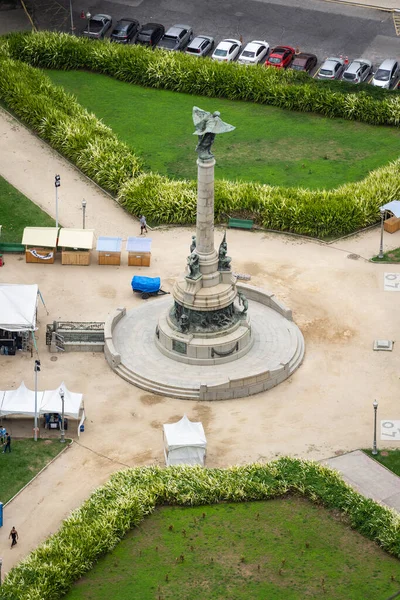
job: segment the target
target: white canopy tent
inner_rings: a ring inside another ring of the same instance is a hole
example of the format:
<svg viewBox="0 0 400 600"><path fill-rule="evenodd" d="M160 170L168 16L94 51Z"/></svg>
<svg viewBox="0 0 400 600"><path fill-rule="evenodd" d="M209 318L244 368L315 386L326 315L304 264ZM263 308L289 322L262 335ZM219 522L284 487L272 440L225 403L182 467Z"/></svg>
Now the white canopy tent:
<svg viewBox="0 0 400 600"><path fill-rule="evenodd" d="M82 394L70 392L67 388L64 382L56 389L43 392L43 397L40 409L40 414L53 413L61 413L62 408L61 395L61 389L64 394L64 415L78 420L80 415L80 410L82 406Z"/></svg>
<svg viewBox="0 0 400 600"><path fill-rule="evenodd" d="M38 292L38 286L35 284L31 285L9 284L0 284L0 329L8 331L34 331L36 328L36 316Z"/></svg>
<svg viewBox="0 0 400 600"><path fill-rule="evenodd" d="M380 211L386 211L390 212L396 217L400 217L400 201L398 200L394 200L390 202L385 204L380 207Z"/></svg>
<svg viewBox="0 0 400 600"><path fill-rule="evenodd" d="M27 416L35 416L35 392L27 388L23 381L19 387L19 388L10 391L0 392L0 400L3 393L2 403L0 405L0 416L16 414ZM43 391L37 393L37 403L38 415L39 413L39 409L43 395Z"/></svg>
<svg viewBox="0 0 400 600"><path fill-rule="evenodd" d="M198 422L191 422L185 414L182 419L176 423L163 425L164 437L164 453L167 466L179 464L198 465L204 466L206 453L207 442L202 423Z"/></svg>

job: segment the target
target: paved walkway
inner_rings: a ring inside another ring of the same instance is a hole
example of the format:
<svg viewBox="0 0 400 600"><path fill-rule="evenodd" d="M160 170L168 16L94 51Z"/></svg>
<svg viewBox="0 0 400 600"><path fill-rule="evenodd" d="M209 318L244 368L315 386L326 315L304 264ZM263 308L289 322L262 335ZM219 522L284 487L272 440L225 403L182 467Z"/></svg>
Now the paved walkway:
<svg viewBox="0 0 400 600"><path fill-rule="evenodd" d="M357 450L352 452L323 461L323 463L338 471L351 486L365 496L395 509L400 512L400 477L397 476L360 450Z"/></svg>

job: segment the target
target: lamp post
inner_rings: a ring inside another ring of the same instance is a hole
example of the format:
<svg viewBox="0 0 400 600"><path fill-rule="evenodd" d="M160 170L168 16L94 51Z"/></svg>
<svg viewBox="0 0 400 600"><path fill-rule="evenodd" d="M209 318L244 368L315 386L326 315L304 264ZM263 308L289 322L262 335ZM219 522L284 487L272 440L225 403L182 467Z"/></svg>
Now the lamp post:
<svg viewBox="0 0 400 600"><path fill-rule="evenodd" d="M380 211L381 219L381 223L380 242L380 246L379 251L378 258L381 259L384 257L383 252L383 242L384 222L384 216L385 212L381 207Z"/></svg>
<svg viewBox="0 0 400 600"><path fill-rule="evenodd" d="M60 388L60 391L59 391L62 404L62 411L61 430L61 437L60 441L61 443L65 443L65 439L64 420L64 392L63 388Z"/></svg>
<svg viewBox="0 0 400 600"><path fill-rule="evenodd" d="M56 209L56 226L58 229L58 189L60 186L60 175L55 175L55 191Z"/></svg>
<svg viewBox="0 0 400 600"><path fill-rule="evenodd" d="M2 558L0 558L0 588L2 584Z"/></svg>
<svg viewBox="0 0 400 600"><path fill-rule="evenodd" d="M74 35L74 26L73 15L72 0L70 0L69 4L70 8L70 13L71 31L71 35Z"/></svg>
<svg viewBox="0 0 400 600"><path fill-rule="evenodd" d="M86 207L87 203L85 199L83 199L82 202L83 220L83 229L85 229L85 223L86 211Z"/></svg>
<svg viewBox="0 0 400 600"><path fill-rule="evenodd" d="M378 454L377 445L377 412L378 404L377 400L374 400L373 404L374 412L374 436L372 453L373 455L377 455Z"/></svg>
<svg viewBox="0 0 400 600"><path fill-rule="evenodd" d="M90 36L90 22L91 14L92 13L88 12L86 13L86 17L88 21L88 36Z"/></svg>
<svg viewBox="0 0 400 600"><path fill-rule="evenodd" d="M34 370L35 374L35 405L34 426L34 441L37 441L38 438L37 433L38 416L37 413L37 373L40 372L40 360L35 360Z"/></svg>

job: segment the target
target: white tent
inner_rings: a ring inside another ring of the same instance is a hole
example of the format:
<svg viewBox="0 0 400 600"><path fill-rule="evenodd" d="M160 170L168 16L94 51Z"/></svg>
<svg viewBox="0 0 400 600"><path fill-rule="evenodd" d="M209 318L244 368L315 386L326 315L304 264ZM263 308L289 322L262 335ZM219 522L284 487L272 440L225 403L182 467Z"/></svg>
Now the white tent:
<svg viewBox="0 0 400 600"><path fill-rule="evenodd" d="M392 213L395 217L400 217L400 201L398 200L394 200L390 202L385 204L380 207L380 211L388 211Z"/></svg>
<svg viewBox="0 0 400 600"><path fill-rule="evenodd" d="M182 419L176 423L163 425L164 435L164 453L167 466L179 464L197 465L198 464L204 467L207 443L202 423L198 422L191 422L185 414Z"/></svg>
<svg viewBox="0 0 400 600"><path fill-rule="evenodd" d="M80 410L83 406L82 394L70 392L66 387L63 382L56 390L42 391L37 391L37 414L42 415L48 413L62 413L62 403L60 393L61 388L64 392L64 415L76 419L80 419ZM18 389L4 392L0 391L0 415L16 415L35 416L35 392L27 388L23 381Z"/></svg>
<svg viewBox="0 0 400 600"><path fill-rule="evenodd" d="M64 382L55 390L44 391L40 409L40 414L53 413L62 413L62 404L60 392L62 390L64 394L64 415L72 418L79 419L80 409L82 405L82 394L70 392L66 387Z"/></svg>
<svg viewBox="0 0 400 600"><path fill-rule="evenodd" d="M38 292L38 287L36 284L30 285L8 284L0 284L0 329L8 331L34 331L36 328L36 315Z"/></svg>

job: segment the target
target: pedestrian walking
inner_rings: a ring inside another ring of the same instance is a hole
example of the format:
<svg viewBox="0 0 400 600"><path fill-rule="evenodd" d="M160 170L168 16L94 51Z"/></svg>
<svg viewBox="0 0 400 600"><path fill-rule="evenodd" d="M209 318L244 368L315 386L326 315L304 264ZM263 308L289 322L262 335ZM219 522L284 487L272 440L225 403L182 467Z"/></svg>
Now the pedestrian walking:
<svg viewBox="0 0 400 600"><path fill-rule="evenodd" d="M11 453L11 437L9 433L6 433L6 442L4 446L3 453L6 453L8 449L9 453Z"/></svg>
<svg viewBox="0 0 400 600"><path fill-rule="evenodd" d="M141 236L143 233L144 230L146 234L147 232L147 226L146 219L144 215L141 215L140 218Z"/></svg>
<svg viewBox="0 0 400 600"><path fill-rule="evenodd" d="M6 439L6 437L7 433L5 428L3 427L1 427L0 430L0 443L3 444L5 443Z"/></svg>
<svg viewBox="0 0 400 600"><path fill-rule="evenodd" d="M19 538L18 533L15 528L14 526L13 526L9 535L9 539L12 538L11 548L15 545L17 544L18 536Z"/></svg>

